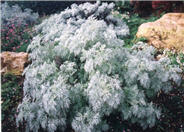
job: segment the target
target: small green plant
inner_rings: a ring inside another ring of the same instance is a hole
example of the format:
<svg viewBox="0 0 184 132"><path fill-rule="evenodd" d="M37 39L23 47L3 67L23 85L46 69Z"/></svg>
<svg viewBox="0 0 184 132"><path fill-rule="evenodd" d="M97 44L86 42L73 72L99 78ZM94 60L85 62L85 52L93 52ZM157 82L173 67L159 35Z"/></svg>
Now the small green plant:
<svg viewBox="0 0 184 132"><path fill-rule="evenodd" d="M158 18L159 17L152 16L148 18L142 18L137 15L138 14L135 14L131 15L129 19L125 19L125 20L127 24L130 28L130 35L126 38L124 39L127 46L131 46L135 43L139 41L141 41L146 42L146 38L142 38L138 39L136 38L136 34L138 30L138 27L142 24L147 22L151 22L157 20Z"/></svg>
<svg viewBox="0 0 184 132"><path fill-rule="evenodd" d="M2 131L11 132L15 130L16 130L16 124L15 119L16 121L16 115L17 107L19 103L22 99L23 90L22 89L21 83L19 84L17 83L21 81L21 78L17 77L13 75L7 74L8 75L3 75L1 79L2 84L1 87L1 96L2 100L1 101L2 113L1 118L2 116Z"/></svg>
<svg viewBox="0 0 184 132"><path fill-rule="evenodd" d="M124 11L133 12L133 5L130 4L130 1L122 0L115 0L116 4L115 2L116 7L115 8L122 13L124 13Z"/></svg>
<svg viewBox="0 0 184 132"><path fill-rule="evenodd" d="M170 51L172 50L164 49L166 50L162 50L161 53L164 55L162 56L166 56L170 58L172 66L173 65L177 65L182 69L183 69L184 72L184 53L180 52L179 53L175 51Z"/></svg>
<svg viewBox="0 0 184 132"><path fill-rule="evenodd" d="M116 17L126 22L129 28L130 32L130 34L124 38L125 43L125 47L131 47L136 43L139 41L146 42L147 42L147 39L145 38L138 38L137 39L136 34L138 30L138 27L142 24L147 22L151 22L156 20L159 18L155 16L151 16L147 18L142 18L137 14L131 14L130 12L124 11L123 14L121 14L117 11L116 11L112 14Z"/></svg>

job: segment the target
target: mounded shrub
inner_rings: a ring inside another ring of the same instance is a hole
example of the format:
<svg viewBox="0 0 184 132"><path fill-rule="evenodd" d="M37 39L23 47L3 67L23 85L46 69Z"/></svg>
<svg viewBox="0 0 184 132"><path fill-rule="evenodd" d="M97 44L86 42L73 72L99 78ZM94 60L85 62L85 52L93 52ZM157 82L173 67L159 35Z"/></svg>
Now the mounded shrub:
<svg viewBox="0 0 184 132"><path fill-rule="evenodd" d="M99 3L94 4L86 3L78 6L74 4L69 8L59 14L56 14L45 20L41 24L36 27L38 34L33 40L28 49L32 63L25 69L24 94L23 102L18 107L19 114L17 118L17 123L26 121L28 131L43 129L52 132L59 130L65 130L68 126L73 128L77 132L107 131L109 127L106 119L114 112L120 112L122 120L128 120L134 123L138 123L144 128L154 126L155 122L160 116L160 110L150 99L156 95L161 90L166 93L172 89L172 83L180 84L181 79L178 73L182 71L175 66L171 66L169 58L163 58L157 61L155 58L156 50L152 47L140 42L131 49L125 48L123 38L129 34L129 29L125 23L110 14L115 4Z"/></svg>

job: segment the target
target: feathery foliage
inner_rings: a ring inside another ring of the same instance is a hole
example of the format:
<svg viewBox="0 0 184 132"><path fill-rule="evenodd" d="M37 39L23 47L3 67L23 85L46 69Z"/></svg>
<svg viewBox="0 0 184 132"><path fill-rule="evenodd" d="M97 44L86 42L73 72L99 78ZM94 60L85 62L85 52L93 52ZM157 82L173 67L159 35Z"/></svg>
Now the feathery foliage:
<svg viewBox="0 0 184 132"><path fill-rule="evenodd" d="M77 132L88 132L107 131L109 127L105 118L111 114L115 110L120 112L123 120L129 120L139 123L143 128L152 127L155 123L156 119L160 117L160 109L148 99L154 96L161 90L168 92L172 87L172 82L180 85L180 76L176 73L181 71L179 68L169 66L170 62L168 58L164 58L157 61L153 58L156 52L154 48L143 43L139 43L131 49L123 47L124 43L123 38L129 34L129 29L125 23L111 15L114 5L105 3L92 4L86 3L78 6L74 4L71 9L67 9L59 14L56 14L44 21L36 28L39 33L33 40L28 49L32 63L25 69L24 96L23 103L18 106L19 114L17 118L17 123L22 122L24 119L27 123L27 131L33 130L36 132L41 128L51 132L58 130L65 130L68 124Z"/></svg>

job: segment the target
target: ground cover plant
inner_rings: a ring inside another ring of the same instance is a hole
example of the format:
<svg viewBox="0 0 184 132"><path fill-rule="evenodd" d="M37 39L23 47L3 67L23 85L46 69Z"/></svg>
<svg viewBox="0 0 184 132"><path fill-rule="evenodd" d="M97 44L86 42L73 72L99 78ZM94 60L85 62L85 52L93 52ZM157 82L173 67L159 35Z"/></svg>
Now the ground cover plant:
<svg viewBox="0 0 184 132"><path fill-rule="evenodd" d="M153 127L158 119L160 119L161 109L152 100L161 91L167 93L172 90L173 85L180 86L181 80L180 74L182 70L175 65L171 65L169 58L165 57L159 60L154 59L157 52L155 48L144 43L140 42L131 48L126 48L126 42L122 40L129 34L129 28L123 21L113 16L111 12L114 6L113 4L101 3L92 4L86 3L78 6L75 4L71 6L71 9L67 9L59 14L56 14L45 20L39 25L36 28L38 35L34 37L32 42L29 46L28 50L32 63L25 69L24 94L23 102L19 105L18 109L19 113L17 119L18 124L26 120L26 129L29 131L37 131L41 129L52 132L58 130L64 130L69 126L77 132L107 131L111 131L111 126L114 113L119 113L119 117L122 121L126 121L139 124L142 128Z"/></svg>
<svg viewBox="0 0 184 132"><path fill-rule="evenodd" d="M34 24L39 22L38 19L38 14L36 13L31 13L33 12L29 9L25 9L23 10L17 5L10 6L6 3L2 3L1 10L2 14L1 15L2 24L1 22L1 38L2 42L1 49L3 51L10 51L19 52L23 51L25 52L29 43L30 43L33 36L33 32L32 28Z"/></svg>
<svg viewBox="0 0 184 132"><path fill-rule="evenodd" d="M2 129L0 129L4 132L6 131L7 132L17 131L18 130L16 126L16 120L17 108L18 104L22 101L23 94L22 85L23 81L21 77L17 77L13 75L7 74L8 75L3 75L1 78L2 85L1 86L1 106L2 113L1 117L2 121Z"/></svg>

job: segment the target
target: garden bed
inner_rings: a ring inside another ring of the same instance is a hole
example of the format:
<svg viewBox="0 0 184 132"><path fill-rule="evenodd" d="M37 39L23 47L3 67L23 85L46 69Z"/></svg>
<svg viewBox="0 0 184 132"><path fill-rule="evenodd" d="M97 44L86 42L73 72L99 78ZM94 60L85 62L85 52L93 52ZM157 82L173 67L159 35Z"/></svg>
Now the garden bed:
<svg viewBox="0 0 184 132"><path fill-rule="evenodd" d="M11 16L4 15L2 29L2 51L29 52L29 60L31 61L24 72L23 76L15 76L10 74L2 75L1 81L2 109L2 131L12 132L13 131L22 132L26 129L29 131L57 131L76 132L97 131L118 132L122 131L131 132L144 132L184 131L184 125L184 54L180 53L158 49L146 44L147 38L136 38L136 34L139 26L143 23L155 21L161 17L152 15L140 17L140 14L136 14L129 2L121 3L116 3L115 7L109 2L105 4L96 4L92 2L94 4L72 5L72 9L68 9L57 14L40 17L28 10L22 10L17 7L13 7L19 11L19 21ZM159 54L164 58L158 59ZM11 19L8 25L4 24ZM36 5L41 3L36 3L34 9L37 9ZM38 10L43 15L43 11ZM52 12L58 12L52 9ZM8 5L4 5L9 9Z"/></svg>

